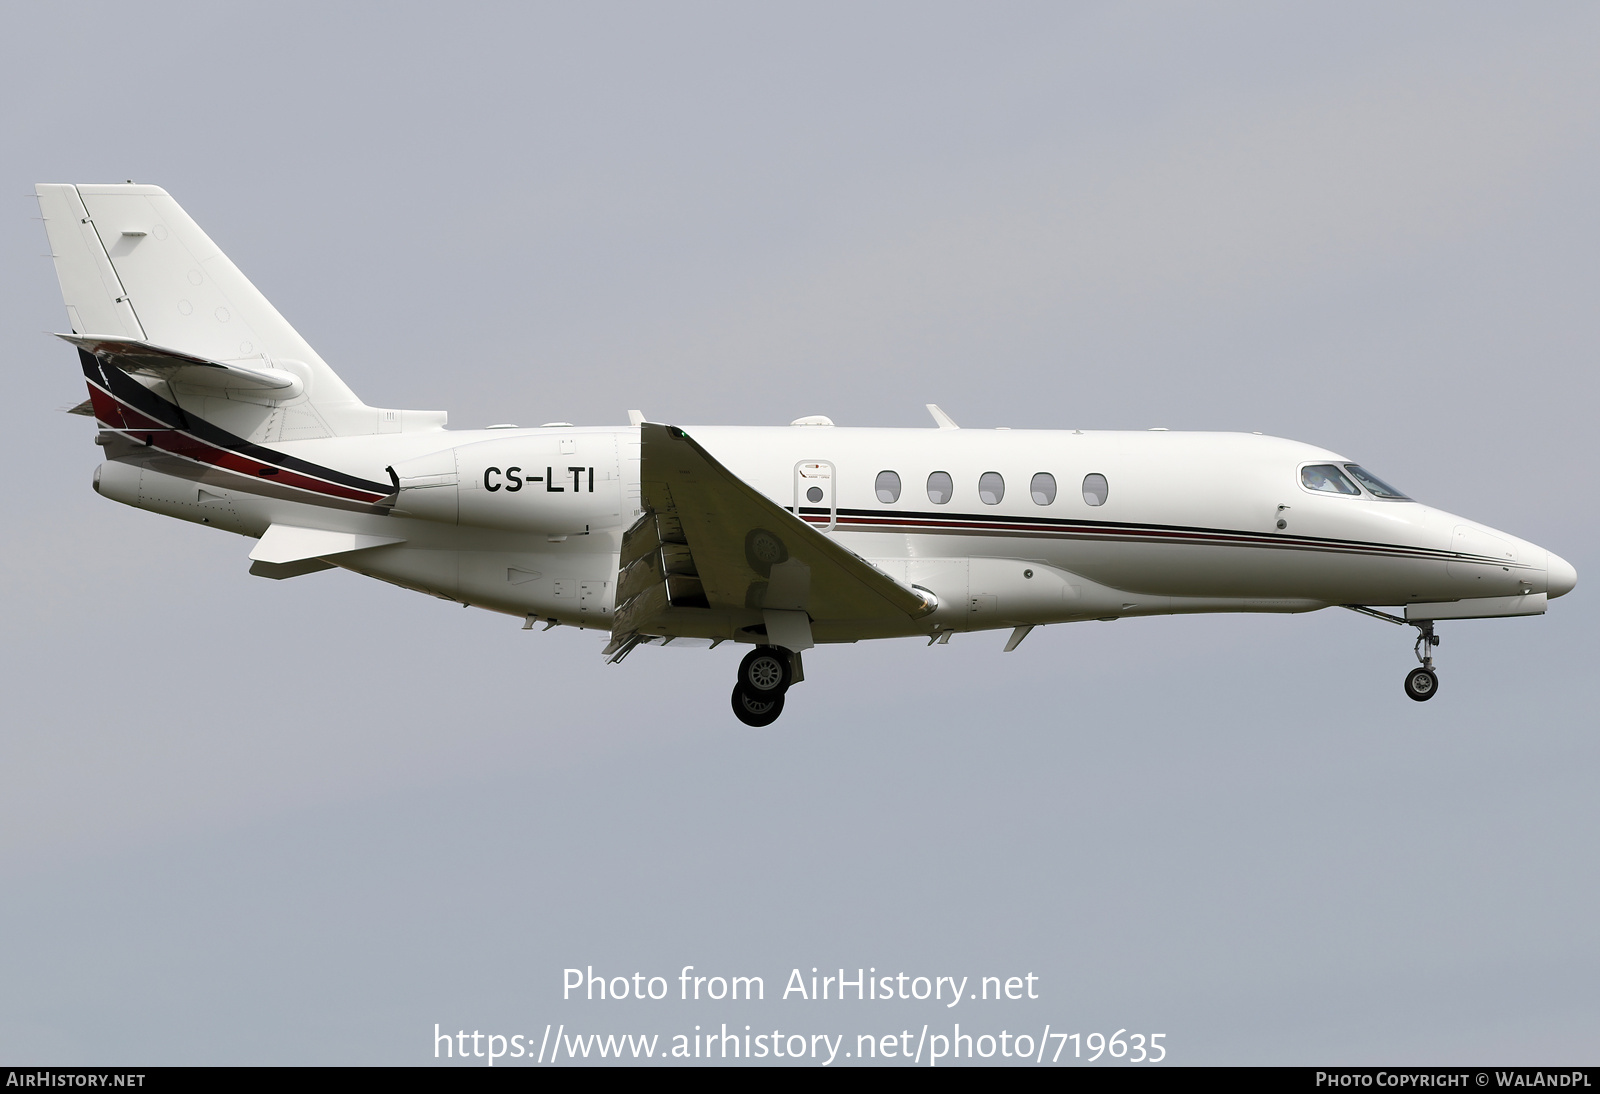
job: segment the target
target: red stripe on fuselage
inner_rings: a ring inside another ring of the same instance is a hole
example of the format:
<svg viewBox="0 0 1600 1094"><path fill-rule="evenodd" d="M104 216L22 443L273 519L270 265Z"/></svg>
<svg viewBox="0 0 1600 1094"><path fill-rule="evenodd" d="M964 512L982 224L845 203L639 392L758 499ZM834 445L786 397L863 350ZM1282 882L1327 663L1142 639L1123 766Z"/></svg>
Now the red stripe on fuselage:
<svg viewBox="0 0 1600 1094"><path fill-rule="evenodd" d="M130 434L140 439L149 438L152 446L188 459L250 477L269 478L275 483L349 500L371 502L383 496L334 484L284 468L274 466L236 453L175 430L149 431L131 430Z"/></svg>
<svg viewBox="0 0 1600 1094"><path fill-rule="evenodd" d="M248 477L268 479L273 483L342 499L369 503L379 501L384 495L343 486L289 469L262 462L198 438L147 417L90 383L91 401L100 420L136 442L191 461Z"/></svg>
<svg viewBox="0 0 1600 1094"><path fill-rule="evenodd" d="M123 425L122 405L110 395L91 383L87 385L91 405L98 420L108 426L119 427Z"/></svg>
<svg viewBox="0 0 1600 1094"><path fill-rule="evenodd" d="M922 532L928 534L989 534L1024 535L1036 538L1057 538L1122 540L1135 539L1146 542L1204 543L1331 551L1433 559L1444 557L1430 549L1343 541L1322 541L1234 532L1089 525L1062 525L1052 526L977 520L962 522L890 517L841 517L835 523L837 527L860 531L882 530ZM828 517L801 514L809 524L827 526Z"/></svg>

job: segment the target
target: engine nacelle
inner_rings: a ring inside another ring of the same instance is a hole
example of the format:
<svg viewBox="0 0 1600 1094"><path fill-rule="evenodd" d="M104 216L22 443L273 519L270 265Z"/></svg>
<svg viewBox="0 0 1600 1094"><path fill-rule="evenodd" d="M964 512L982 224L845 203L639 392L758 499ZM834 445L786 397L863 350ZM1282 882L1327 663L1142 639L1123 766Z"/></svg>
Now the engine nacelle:
<svg viewBox="0 0 1600 1094"><path fill-rule="evenodd" d="M622 488L616 438L613 432L529 433L475 442L398 463L391 469L399 481L395 513L446 523L557 536L582 534L596 527L617 525L621 520Z"/></svg>

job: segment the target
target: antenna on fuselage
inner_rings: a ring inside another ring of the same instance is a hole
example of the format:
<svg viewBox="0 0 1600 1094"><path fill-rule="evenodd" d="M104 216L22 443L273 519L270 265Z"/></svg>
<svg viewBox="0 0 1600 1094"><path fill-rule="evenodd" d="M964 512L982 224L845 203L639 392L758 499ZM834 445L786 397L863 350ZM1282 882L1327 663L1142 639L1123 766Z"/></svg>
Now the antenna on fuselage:
<svg viewBox="0 0 1600 1094"><path fill-rule="evenodd" d="M934 420L938 428L942 430L952 430L960 428L954 420L936 404L924 404Z"/></svg>

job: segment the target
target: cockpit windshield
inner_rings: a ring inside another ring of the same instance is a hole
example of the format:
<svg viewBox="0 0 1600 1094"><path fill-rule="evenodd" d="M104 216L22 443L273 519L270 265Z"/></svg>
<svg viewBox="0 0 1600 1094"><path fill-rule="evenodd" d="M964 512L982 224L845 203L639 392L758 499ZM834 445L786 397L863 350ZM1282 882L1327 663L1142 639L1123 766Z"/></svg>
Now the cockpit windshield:
<svg viewBox="0 0 1600 1094"><path fill-rule="evenodd" d="M1309 490L1355 496L1359 496L1361 490L1333 464L1305 466L1301 471L1301 482Z"/></svg>
<svg viewBox="0 0 1600 1094"><path fill-rule="evenodd" d="M1374 495L1379 498L1399 500L1410 500L1407 496L1387 484L1358 465L1346 464L1345 469Z"/></svg>

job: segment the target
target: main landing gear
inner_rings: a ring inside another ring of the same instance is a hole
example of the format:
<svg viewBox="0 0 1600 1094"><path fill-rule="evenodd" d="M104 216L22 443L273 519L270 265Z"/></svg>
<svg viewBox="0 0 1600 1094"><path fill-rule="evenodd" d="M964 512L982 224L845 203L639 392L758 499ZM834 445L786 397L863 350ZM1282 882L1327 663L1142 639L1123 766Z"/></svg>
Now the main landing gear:
<svg viewBox="0 0 1600 1094"><path fill-rule="evenodd" d="M1414 623L1419 633L1414 649L1421 666L1407 674L1404 685L1406 695L1414 701L1422 702L1432 698L1438 688L1438 679L1433 667L1432 650L1440 644L1440 638L1434 633L1432 620Z"/></svg>
<svg viewBox="0 0 1600 1094"><path fill-rule="evenodd" d="M1342 605L1350 610L1398 625L1409 625L1417 628L1418 636L1413 650L1421 666L1407 674L1404 684L1405 693L1412 701L1423 702L1429 700L1436 694L1439 685L1433 662L1433 650L1440 645L1440 639L1434 632L1434 622L1430 620L1409 620L1362 605Z"/></svg>
<svg viewBox="0 0 1600 1094"><path fill-rule="evenodd" d="M762 727L772 724L783 712L785 692L794 681L794 658L787 650L773 646L758 646L743 658L739 668L737 681L732 694L732 707L737 718L747 726Z"/></svg>

